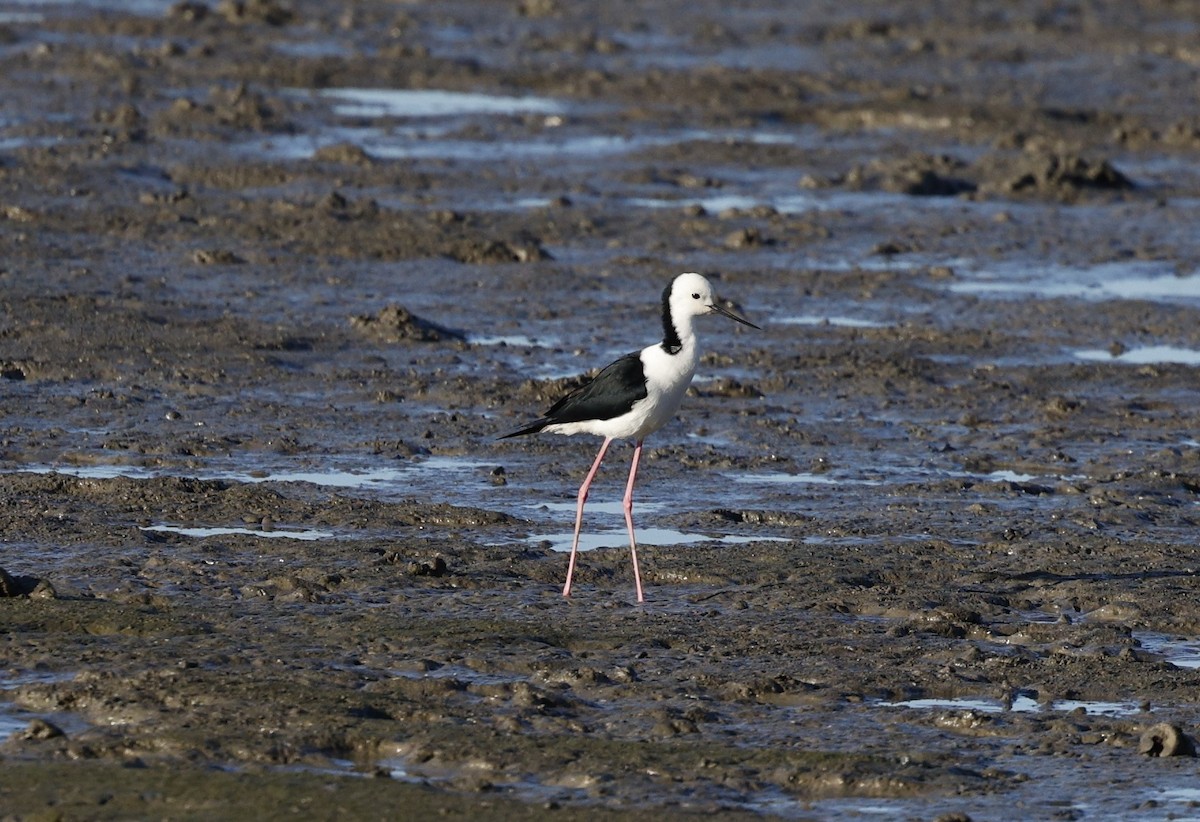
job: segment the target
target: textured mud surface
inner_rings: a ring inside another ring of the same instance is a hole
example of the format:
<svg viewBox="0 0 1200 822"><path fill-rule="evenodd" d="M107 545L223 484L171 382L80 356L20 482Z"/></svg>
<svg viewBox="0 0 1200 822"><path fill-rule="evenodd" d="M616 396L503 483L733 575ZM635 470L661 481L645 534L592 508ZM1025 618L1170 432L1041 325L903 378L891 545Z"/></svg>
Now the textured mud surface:
<svg viewBox="0 0 1200 822"><path fill-rule="evenodd" d="M766 4L733 16L723 3L442 2L425 4L146 3L0 6L0 594L0 807L13 818L199 817L283 809L315 818L443 811L449 815L611 817L711 812L792 818L1154 818L1194 811L1196 759L1143 755L1143 733L1161 723L1197 730L1200 365L1200 118L1194 109L1199 28L1182 3ZM539 412L582 372L655 339L660 289L679 270L704 271L763 333L714 320L701 327L702 372L678 420L647 442L637 509L648 603L635 605L619 506L628 448L617 448L592 495L576 594L560 597L575 491L596 445L584 439L495 440Z"/></svg>

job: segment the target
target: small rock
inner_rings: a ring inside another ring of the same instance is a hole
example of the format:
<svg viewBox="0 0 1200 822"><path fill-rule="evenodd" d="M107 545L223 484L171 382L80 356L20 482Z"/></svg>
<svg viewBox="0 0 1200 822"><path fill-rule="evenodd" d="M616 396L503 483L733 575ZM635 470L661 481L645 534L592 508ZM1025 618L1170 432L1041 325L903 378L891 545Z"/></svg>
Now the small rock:
<svg viewBox="0 0 1200 822"><path fill-rule="evenodd" d="M38 718L31 721L25 730L22 734L22 738L26 740L45 740L65 736L65 732L55 724L45 719Z"/></svg>
<svg viewBox="0 0 1200 822"><path fill-rule="evenodd" d="M1127 190L1134 188L1133 182L1106 160L1093 161L1073 155L1051 154L1029 157L1019 172L1007 181L1007 190L1014 192L1029 190L1050 191L1066 189L1071 190L1085 189Z"/></svg>
<svg viewBox="0 0 1200 822"><path fill-rule="evenodd" d="M245 260L231 251L224 249L202 249L194 252L192 257L194 262L203 265L227 265L240 264L245 262Z"/></svg>
<svg viewBox="0 0 1200 822"><path fill-rule="evenodd" d="M560 8L557 0L521 0L518 9L521 15L528 18L542 18L554 16L560 13Z"/></svg>
<svg viewBox="0 0 1200 822"><path fill-rule="evenodd" d="M208 16L210 9L206 4L199 2L192 2L185 0L182 2L178 2L169 9L168 16L170 19L179 20L186 22L199 22L203 20Z"/></svg>
<svg viewBox="0 0 1200 822"><path fill-rule="evenodd" d="M413 314L401 305L390 305L373 315L358 315L351 318L352 325L386 342L392 343L404 340L413 340L425 342L434 342L444 340L465 340L465 335L461 332L442 326Z"/></svg>
<svg viewBox="0 0 1200 822"><path fill-rule="evenodd" d="M728 249L751 248L774 244L773 241L763 236L759 229L751 227L735 231L725 237L723 243L724 247Z"/></svg>
<svg viewBox="0 0 1200 822"><path fill-rule="evenodd" d="M2 568L0 568L0 596L7 597L13 597L20 596L21 594L14 579Z"/></svg>
<svg viewBox="0 0 1200 822"><path fill-rule="evenodd" d="M1147 729L1142 735L1138 747L1139 753L1153 757L1184 756L1196 756L1195 742L1178 727L1169 723L1159 723Z"/></svg>
<svg viewBox="0 0 1200 822"><path fill-rule="evenodd" d="M891 256L911 252L911 248L897 241L885 241L876 244L869 252L874 255Z"/></svg>
<svg viewBox="0 0 1200 822"><path fill-rule="evenodd" d="M425 576L440 577L445 576L448 572L448 566L443 557L437 555L431 563L414 561L409 562L406 567L406 573L410 576Z"/></svg>
<svg viewBox="0 0 1200 822"><path fill-rule="evenodd" d="M317 162L359 166L369 166L373 164L371 156L361 147L352 143L338 143L320 148L313 155L312 159Z"/></svg>
<svg viewBox="0 0 1200 822"><path fill-rule="evenodd" d="M232 24L263 23L274 26L281 26L293 21L294 13L285 5L268 0L223 0L218 5L216 11Z"/></svg>
<svg viewBox="0 0 1200 822"><path fill-rule="evenodd" d="M29 593L29 598L35 600L50 600L59 598L57 592L51 583L44 579L40 579Z"/></svg>
<svg viewBox="0 0 1200 822"><path fill-rule="evenodd" d="M0 597L21 597L30 596L42 586L43 581L35 577L19 575L15 576L9 574L4 569L0 567ZM53 588L49 586L49 582L44 584L49 588L53 599ZM43 595L37 598L45 598Z"/></svg>

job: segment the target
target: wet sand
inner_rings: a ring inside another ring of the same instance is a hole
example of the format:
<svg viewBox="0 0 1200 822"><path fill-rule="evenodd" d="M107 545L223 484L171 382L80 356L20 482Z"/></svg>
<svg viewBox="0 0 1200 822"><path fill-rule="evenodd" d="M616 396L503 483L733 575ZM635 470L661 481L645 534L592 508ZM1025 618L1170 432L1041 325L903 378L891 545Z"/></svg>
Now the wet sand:
<svg viewBox="0 0 1200 822"><path fill-rule="evenodd" d="M9 818L203 818L286 811L317 818L411 815L653 819L700 814L798 819L1164 818L1195 813L1196 758L1147 755L1156 725L1199 732L1200 626L1195 548L1200 482L1199 122L1194 110L1197 25L1179 4L807 4L769 4L733 17L718 3L654 3L654 9L548 0L419 4L146 3L0 6L0 587L0 804ZM585 438L495 439L538 413L591 368L655 340L660 290L681 270L703 271L762 331L703 323L701 372L677 420L648 441L636 503L647 603L636 605L619 505L630 449L615 448L592 493L574 596L560 596L576 490L597 444Z"/></svg>

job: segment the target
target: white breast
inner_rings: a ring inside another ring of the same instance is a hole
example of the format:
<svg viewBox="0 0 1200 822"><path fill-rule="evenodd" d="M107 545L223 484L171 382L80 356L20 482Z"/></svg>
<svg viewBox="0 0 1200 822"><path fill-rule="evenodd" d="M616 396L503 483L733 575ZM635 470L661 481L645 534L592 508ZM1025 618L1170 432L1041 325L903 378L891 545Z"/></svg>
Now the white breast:
<svg viewBox="0 0 1200 822"><path fill-rule="evenodd" d="M637 439L645 436L662 427L674 417L693 378L698 362L698 351L693 339L688 339L678 353L669 354L659 345L649 346L640 353L647 382L647 397L636 405L634 411L642 411L642 417L636 431L625 436Z"/></svg>

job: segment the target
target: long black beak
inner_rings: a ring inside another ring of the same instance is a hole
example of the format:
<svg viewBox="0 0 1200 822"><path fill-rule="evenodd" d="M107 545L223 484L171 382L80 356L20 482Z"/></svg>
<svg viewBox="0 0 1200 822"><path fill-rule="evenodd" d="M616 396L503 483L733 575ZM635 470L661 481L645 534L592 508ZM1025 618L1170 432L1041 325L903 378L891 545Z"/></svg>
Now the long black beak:
<svg viewBox="0 0 1200 822"><path fill-rule="evenodd" d="M714 302L710 307L711 313L717 313L750 327L759 330L763 330L758 326L751 322Z"/></svg>

